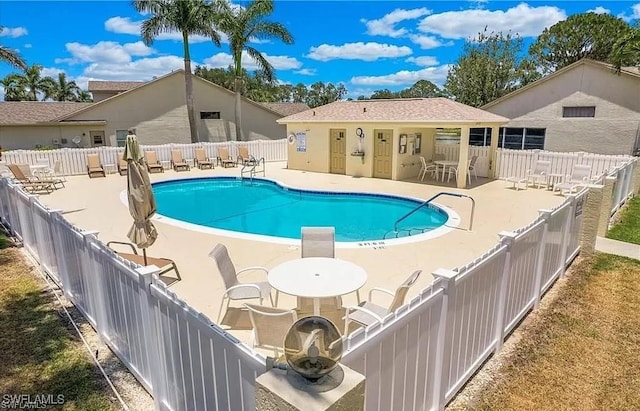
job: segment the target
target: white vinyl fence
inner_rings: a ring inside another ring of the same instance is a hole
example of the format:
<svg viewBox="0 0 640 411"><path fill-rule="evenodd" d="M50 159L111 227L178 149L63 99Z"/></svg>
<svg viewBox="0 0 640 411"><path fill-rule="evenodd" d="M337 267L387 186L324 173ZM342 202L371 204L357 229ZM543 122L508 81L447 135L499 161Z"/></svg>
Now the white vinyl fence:
<svg viewBox="0 0 640 411"><path fill-rule="evenodd" d="M479 178L480 177L489 177L489 170L490 154L489 147L481 146L469 146L469 159L475 155L479 156L475 165L475 170ZM435 152L444 155L446 160L455 161L459 159L460 144L449 144L437 143L435 147Z"/></svg>
<svg viewBox="0 0 640 411"><path fill-rule="evenodd" d="M63 175L79 175L87 173L87 154L99 154L103 165L110 165L113 171L124 151L124 147L102 147L90 148L67 148L51 150L15 150L3 152L3 160L8 163L33 165L40 163L47 163L52 166L56 161L60 161ZM188 160L195 158L195 148L203 147L208 157L213 159L218 156L218 147L229 147L229 154L235 159L238 154L237 146L246 146L250 154L257 158L264 158L266 162L281 161L287 161L287 144L286 139L275 140L233 141L228 142L187 144L141 145L142 150L152 150L156 152L159 161L171 161L171 150L180 150L184 158Z"/></svg>
<svg viewBox="0 0 640 411"><path fill-rule="evenodd" d="M583 190L553 210L543 210L538 218L525 228L512 232L502 232L500 243L480 258L455 270L437 270L434 274L436 281L407 304L385 318L383 323L358 330L347 337L342 362L366 376L365 397L366 410L441 410L491 354L500 350L505 338L531 309L538 304L543 293L564 271L578 253L583 204L587 191Z"/></svg>
<svg viewBox="0 0 640 411"><path fill-rule="evenodd" d="M42 206L36 196L26 194L3 178L0 182L0 217L40 265L42 269L60 285L66 295L82 313L97 331L100 337L118 356L140 382L153 395L157 410L201 410L208 409L231 410L255 410L255 378L265 370L265 359L215 324L204 315L194 310L168 289L155 275L120 258L96 238L95 233L83 231L66 221L60 212L49 210Z"/></svg>
<svg viewBox="0 0 640 411"><path fill-rule="evenodd" d="M536 161L539 160L551 161L551 173L565 176L571 174L574 165L579 164L591 165L591 176L596 177L611 171L634 158L634 157L623 155L606 155L578 152L556 152L536 150L520 150L498 149L497 161L498 179L505 179L511 177L527 178L528 170L533 170Z"/></svg>
<svg viewBox="0 0 640 411"><path fill-rule="evenodd" d="M434 283L379 323L345 336L343 363L366 376L366 410L441 410L491 354L499 351L506 337L540 300L542 294L560 277L579 251L583 208L587 190L583 190L552 210L540 210L540 216L527 226L513 232L500 232L500 243L477 259L454 270L437 269ZM84 231L66 221L60 212L44 208L35 196L26 194L6 179L0 179L0 217L50 276L60 285L66 295L86 317L102 338L153 396L158 410L214 409L227 410L255 410L255 378L265 370L264 359L179 298L151 273L120 258L98 240L95 233ZM618 170L619 199L625 196L631 186L634 162Z"/></svg>

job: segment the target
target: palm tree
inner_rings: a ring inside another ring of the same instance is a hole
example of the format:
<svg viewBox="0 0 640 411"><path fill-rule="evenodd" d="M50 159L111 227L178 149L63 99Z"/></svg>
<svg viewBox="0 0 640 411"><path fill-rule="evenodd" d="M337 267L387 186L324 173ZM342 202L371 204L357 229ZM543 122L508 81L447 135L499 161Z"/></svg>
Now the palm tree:
<svg viewBox="0 0 640 411"><path fill-rule="evenodd" d="M52 79L45 93L45 98L51 98L57 101L76 101L76 94L79 90L79 88L74 81L67 81L66 74L61 71L58 75L58 80L56 81Z"/></svg>
<svg viewBox="0 0 640 411"><path fill-rule="evenodd" d="M26 65L23 59L19 55L18 53L13 50L6 47L0 45L0 61L4 61L13 66L22 69L26 69ZM0 26L0 33L5 29Z"/></svg>
<svg viewBox="0 0 640 411"><path fill-rule="evenodd" d="M211 38L216 45L220 46L220 35L214 30L214 25L217 14L214 6L206 0L134 0L133 5L138 12L152 15L142 23L141 30L142 39L147 46L152 44L155 38L161 33L179 31L182 35L184 54L186 102L190 127L191 141L195 143L199 141L194 109L191 63L189 48L189 35L201 35Z"/></svg>
<svg viewBox="0 0 640 411"><path fill-rule="evenodd" d="M22 84L19 82L16 74L11 74L0 80L0 84L4 89L4 101L22 101L27 100L26 91Z"/></svg>
<svg viewBox="0 0 640 411"><path fill-rule="evenodd" d="M219 4L222 14L218 23L219 29L229 37L230 50L234 61L235 77L235 118L236 140L241 140L241 91L243 87L242 55L244 50L256 62L265 79L271 82L275 81L274 68L258 50L247 44L254 39L265 40L278 39L287 44L293 44L293 37L282 24L265 20L273 11L274 7L273 0L254 0L245 9L231 4L225 0L221 0Z"/></svg>
<svg viewBox="0 0 640 411"><path fill-rule="evenodd" d="M22 88L25 90L25 100L30 101L38 101L38 93L44 93L46 98L48 90L50 89L53 82L53 79L49 77L41 77L42 66L38 65L32 65L27 67L26 68L23 74L11 74L8 76Z"/></svg>
<svg viewBox="0 0 640 411"><path fill-rule="evenodd" d="M93 102L93 98L91 93L87 90L78 89L75 96L74 101L81 102Z"/></svg>
<svg viewBox="0 0 640 411"><path fill-rule="evenodd" d="M631 64L640 64L640 28L636 28L631 31L617 40L612 49L610 57L613 64L618 73L623 65Z"/></svg>

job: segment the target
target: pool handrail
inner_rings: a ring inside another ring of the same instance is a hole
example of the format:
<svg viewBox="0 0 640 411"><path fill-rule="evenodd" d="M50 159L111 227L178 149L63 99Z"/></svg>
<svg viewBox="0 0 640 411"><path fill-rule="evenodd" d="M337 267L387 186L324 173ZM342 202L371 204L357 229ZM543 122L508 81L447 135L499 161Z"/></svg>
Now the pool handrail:
<svg viewBox="0 0 640 411"><path fill-rule="evenodd" d="M463 194L447 192L440 192L431 197L398 219L394 224L394 232L398 233L398 224L405 219L417 211L424 206L428 204L440 196L445 195L462 198L469 198L472 203L471 213L468 231L472 230L474 214L475 206L475 200L470 196Z"/></svg>
<svg viewBox="0 0 640 411"><path fill-rule="evenodd" d="M265 161L264 157L262 157L258 159L253 159L252 163L245 163L242 168L241 171L241 178L244 178L244 174L248 172L250 179L253 179L257 172L262 172L262 175L265 176ZM260 170L256 170L256 167L262 163L262 169ZM250 167L250 169L246 171L244 169L248 167Z"/></svg>

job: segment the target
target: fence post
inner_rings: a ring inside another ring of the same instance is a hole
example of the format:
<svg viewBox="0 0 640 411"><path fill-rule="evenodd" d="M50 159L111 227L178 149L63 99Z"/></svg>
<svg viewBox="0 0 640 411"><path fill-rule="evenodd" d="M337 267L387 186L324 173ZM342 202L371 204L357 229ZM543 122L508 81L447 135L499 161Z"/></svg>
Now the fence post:
<svg viewBox="0 0 640 411"><path fill-rule="evenodd" d="M500 237L500 243L506 246L506 254L505 263L501 275L500 287L498 293L498 300L495 319L496 345L494 352L496 355L501 351L504 340L504 321L506 306L506 301L508 278L510 273L512 248L517 234L513 232L502 231L498 234Z"/></svg>
<svg viewBox="0 0 640 411"><path fill-rule="evenodd" d="M634 195L640 194L640 166L637 159L633 160L634 165L632 179L633 195L636 196Z"/></svg>
<svg viewBox="0 0 640 411"><path fill-rule="evenodd" d="M160 342L164 337L158 334L155 312L155 306L150 287L153 282L153 278L157 276L160 271L155 265L141 267L136 270L139 275L139 286L146 296L146 299L141 297L140 302L142 321L144 329L146 351L148 360L150 375L150 383L156 411L162 409L161 404L161 397L160 393L163 382L163 378L166 374L163 368L163 358L160 356L159 349Z"/></svg>
<svg viewBox="0 0 640 411"><path fill-rule="evenodd" d="M567 200L569 203L569 210L565 221L564 222L562 232L561 253L561 257L562 267L559 278L563 278L565 274L567 263L566 265L567 253L568 241L570 237L570 233L572 228L572 224L574 220L575 207L576 201L576 195L568 195Z"/></svg>
<svg viewBox="0 0 640 411"><path fill-rule="evenodd" d="M448 326L448 312L453 309L453 305L455 301L455 281L458 273L454 271L445 269L437 269L432 274L436 281L440 280L443 291L443 296L438 327L438 334L436 352L435 357L433 395L436 400L438 410L444 410L446 403L446 395L448 387L451 350L450 342L452 330Z"/></svg>
<svg viewBox="0 0 640 411"><path fill-rule="evenodd" d="M552 211L544 209L546 210L539 210L540 217L544 222L543 231L536 260L536 267L534 284L535 292L534 309L538 307L541 299L542 275L544 267L544 260L546 248L546 244L549 222Z"/></svg>
<svg viewBox="0 0 640 411"><path fill-rule="evenodd" d="M581 254L585 256L591 256L595 251L595 246L597 237L599 233L599 227L601 219L601 215L603 199L603 192L604 186L593 184L588 186L588 190L583 208L582 231L580 235L580 240ZM608 224L608 219L605 223Z"/></svg>
<svg viewBox="0 0 640 411"><path fill-rule="evenodd" d="M600 214L599 216L600 220L598 226L598 230L597 235L603 237L605 236L608 230L609 221L611 217L611 212L613 208L614 184L616 183L617 177L613 177L607 176L604 181L604 186L602 192L602 200Z"/></svg>

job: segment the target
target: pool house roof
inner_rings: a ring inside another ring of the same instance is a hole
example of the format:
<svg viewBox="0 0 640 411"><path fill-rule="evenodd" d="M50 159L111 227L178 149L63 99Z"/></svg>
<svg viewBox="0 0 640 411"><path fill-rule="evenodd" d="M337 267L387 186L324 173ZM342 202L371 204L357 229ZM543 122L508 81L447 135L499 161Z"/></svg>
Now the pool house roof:
<svg viewBox="0 0 640 411"><path fill-rule="evenodd" d="M377 122L392 123L419 123L473 125L480 123L500 124L509 122L507 118L445 98L409 98L407 99L385 99L338 101L294 114L276 121L281 124L294 123L333 123L364 122L373 123Z"/></svg>

